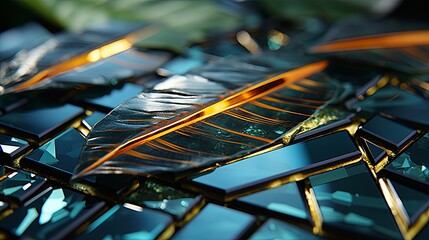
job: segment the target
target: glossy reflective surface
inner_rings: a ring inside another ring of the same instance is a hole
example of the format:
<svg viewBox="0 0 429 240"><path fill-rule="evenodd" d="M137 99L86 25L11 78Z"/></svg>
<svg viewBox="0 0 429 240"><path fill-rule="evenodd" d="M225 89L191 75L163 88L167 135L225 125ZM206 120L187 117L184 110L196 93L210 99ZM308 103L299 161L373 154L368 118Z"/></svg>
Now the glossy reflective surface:
<svg viewBox="0 0 429 240"><path fill-rule="evenodd" d="M294 226L278 220L274 219L269 219L249 238L253 240L272 239L287 239L294 240L307 239L311 240L322 239L320 237L313 235L309 232L303 230Z"/></svg>
<svg viewBox="0 0 429 240"><path fill-rule="evenodd" d="M32 173L25 172L25 171L20 170L11 173L7 175L7 177L0 181L0 194L5 196L9 196L20 201L28 200L29 197L42 187L45 182L45 179Z"/></svg>
<svg viewBox="0 0 429 240"><path fill-rule="evenodd" d="M0 134L0 154L1 160L0 162L3 161L12 159L21 153L26 149L30 146L29 145L27 141L17 138L6 135Z"/></svg>
<svg viewBox="0 0 429 240"><path fill-rule="evenodd" d="M358 157L360 153L355 146L348 134L343 131L305 142L295 144L270 152L263 154L218 168L212 172L194 179L192 181L199 184L211 187L226 194L233 191L259 182L272 180L314 167L333 162L339 162L348 160L353 157ZM325 151L320 152L321 148ZM244 172L240 169L246 169ZM341 143L341 147L337 146Z"/></svg>
<svg viewBox="0 0 429 240"><path fill-rule="evenodd" d="M189 223L172 237L172 239L220 239L218 238L227 239L236 239L246 232L247 229L251 227L256 219L251 215L217 205L212 204L208 204ZM222 231L218 231L221 227ZM194 230L198 228L198 232Z"/></svg>
<svg viewBox="0 0 429 240"><path fill-rule="evenodd" d="M303 219L308 219L307 209L303 199L296 183L290 183L282 186L262 191L237 199L237 201L241 204L245 203L249 204L253 207L258 207L283 214L287 216L291 216Z"/></svg>
<svg viewBox="0 0 429 240"><path fill-rule="evenodd" d="M79 238L80 239L155 239L172 224L172 219L167 215L147 209L131 209L119 205L115 205L111 209L95 220Z"/></svg>
<svg viewBox="0 0 429 240"><path fill-rule="evenodd" d="M0 116L0 126L22 133L37 140L43 139L50 133L61 127L68 122L83 114L84 110L79 107L67 104L60 106L43 106L38 107L27 105L12 112L5 115Z"/></svg>
<svg viewBox="0 0 429 240"><path fill-rule="evenodd" d="M429 153L429 134L425 134L425 135L412 145L403 153L395 159L392 163L387 166L387 169L389 169L408 177L415 179L424 183L429 184L429 160L427 157Z"/></svg>
<svg viewBox="0 0 429 240"><path fill-rule="evenodd" d="M1 228L5 231L9 231L13 234L19 237L38 239L47 239L62 238L66 236L72 231L103 207L104 203L88 196L83 195L76 192L61 188L50 188L50 190L44 192L44 194L27 205L19 208L11 215L0 221Z"/></svg>
<svg viewBox="0 0 429 240"><path fill-rule="evenodd" d="M374 141L384 143L384 145L390 145L396 150L400 149L403 146L408 142L409 142L412 137L416 135L416 130L410 128L388 119L384 118L380 116L375 116L365 123L360 130L364 136L371 140L374 139Z"/></svg>
<svg viewBox="0 0 429 240"><path fill-rule="evenodd" d="M401 239L402 235L397 227L386 201L377 185L375 180L371 175L364 163L358 163L329 172L314 176L309 178L322 214L324 226L337 228L355 232L377 238L390 239Z"/></svg>

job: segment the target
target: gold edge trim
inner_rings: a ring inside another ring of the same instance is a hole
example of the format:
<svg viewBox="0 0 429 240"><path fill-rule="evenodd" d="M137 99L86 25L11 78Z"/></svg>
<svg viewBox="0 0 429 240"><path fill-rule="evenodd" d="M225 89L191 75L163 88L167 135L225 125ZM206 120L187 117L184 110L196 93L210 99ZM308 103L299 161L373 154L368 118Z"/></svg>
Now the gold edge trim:
<svg viewBox="0 0 429 240"><path fill-rule="evenodd" d="M312 218L314 224L313 229L313 233L319 235L323 234L322 228L323 222L323 218L321 213L320 208L313 190L308 180L305 183L305 195L309 209L310 213L310 217Z"/></svg>
<svg viewBox="0 0 429 240"><path fill-rule="evenodd" d="M415 225L410 226L408 230L408 234L410 238L411 239L412 239L428 224L429 220L429 208L422 213L417 220L414 224Z"/></svg>
<svg viewBox="0 0 429 240"><path fill-rule="evenodd" d="M388 179L384 178L382 178L378 180L379 184L385 199L390 209L399 229L405 239L411 239L411 238L408 233L408 226L410 222L408 215L405 210L403 206L402 202L393 187L391 183Z"/></svg>

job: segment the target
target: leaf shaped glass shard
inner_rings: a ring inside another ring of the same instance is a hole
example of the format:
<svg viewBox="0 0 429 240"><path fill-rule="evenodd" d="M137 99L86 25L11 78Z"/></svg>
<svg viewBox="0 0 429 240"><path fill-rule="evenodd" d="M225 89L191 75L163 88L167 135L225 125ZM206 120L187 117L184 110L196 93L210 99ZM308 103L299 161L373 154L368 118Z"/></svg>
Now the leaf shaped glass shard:
<svg viewBox="0 0 429 240"><path fill-rule="evenodd" d="M75 179L87 175L121 173L151 175L165 171L178 173L191 169L210 166L210 164L231 160L262 148L276 141L320 109L336 98L343 89L338 83L319 73L328 65L325 61L317 62L270 77L280 70L268 65L256 65L251 57L243 57L223 60L195 70L188 74L169 78L119 106L97 124L89 135L82 152L80 162L75 171ZM208 69L221 69L215 73Z"/></svg>
<svg viewBox="0 0 429 240"><path fill-rule="evenodd" d="M2 71L0 71L0 95L10 93L19 92L31 89L36 89L50 87L62 87L67 86L66 81L70 85L77 84L75 77L82 77L81 83L97 85L110 85L110 79L104 78L100 80L101 72L106 65L114 65L113 67L125 69L129 72L119 71L115 71L116 75L110 77L115 78L124 78L143 73L149 69L153 71L166 60L168 54L166 54L156 61L152 61L159 64L149 64L148 67L139 67L139 71L135 70L137 65L142 64L142 62L149 62L146 55L132 48L133 43L138 39L143 38L151 34L155 31L155 27L141 24L112 23L89 28L81 33L61 33L39 45L27 51L23 51L19 52L9 61L2 63ZM75 74L70 77L70 74L56 78L59 75L66 73L71 70L75 70ZM99 73L91 78L85 77L85 74L94 74L94 72Z"/></svg>
<svg viewBox="0 0 429 240"><path fill-rule="evenodd" d="M324 40L319 44L314 46L310 49L310 53L321 54L325 54L332 57L367 63L378 67L394 69L395 70L414 74L429 73L429 24L422 22L412 22L384 21L380 22L362 21L346 21L338 24L325 34Z"/></svg>

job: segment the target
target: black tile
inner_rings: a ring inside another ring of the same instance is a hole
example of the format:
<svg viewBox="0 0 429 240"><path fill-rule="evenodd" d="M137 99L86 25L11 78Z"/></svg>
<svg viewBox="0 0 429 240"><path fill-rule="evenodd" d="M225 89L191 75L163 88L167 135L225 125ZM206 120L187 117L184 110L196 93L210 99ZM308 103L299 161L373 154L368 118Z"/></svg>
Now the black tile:
<svg viewBox="0 0 429 240"><path fill-rule="evenodd" d="M21 202L21 203L25 201L39 190L40 190L46 181L45 179L32 173L27 172L20 170L13 172L8 174L7 177L0 181L0 194L3 197L12 198L16 201Z"/></svg>
<svg viewBox="0 0 429 240"><path fill-rule="evenodd" d="M207 189L206 194L224 200L228 200L238 194L245 192L246 189L258 186L268 185L272 182L296 174L303 176L317 169L331 167L343 162L358 158L361 154L346 131L342 131L311 140L306 142L302 142L236 162L231 164L220 167L209 173L195 178L189 184L185 183L185 186L194 187L200 189Z"/></svg>
<svg viewBox="0 0 429 240"><path fill-rule="evenodd" d="M249 239L253 240L272 239L303 239L310 240L323 239L323 238L312 234L309 232L301 229L293 225L274 219L268 219L256 232L251 235Z"/></svg>
<svg viewBox="0 0 429 240"><path fill-rule="evenodd" d="M410 93L404 90L392 86L388 86L379 90L374 94L366 98L362 101L358 101L350 107L353 109L368 114L373 114L382 113L395 119L398 119L414 124L419 127L429 128L429 100L415 94Z"/></svg>
<svg viewBox="0 0 429 240"><path fill-rule="evenodd" d="M124 206L116 205L93 222L79 237L79 239L157 239L168 227L172 227L173 222L170 216L161 212L142 208L128 204L124 204ZM170 236L168 235L162 238L166 238Z"/></svg>
<svg viewBox="0 0 429 240"><path fill-rule="evenodd" d="M379 239L402 239L402 235L398 228L388 205L376 183L376 181L363 162L358 163L328 172L316 175L309 178L323 218L323 228L326 228L351 232Z"/></svg>
<svg viewBox="0 0 429 240"><path fill-rule="evenodd" d="M95 96L90 96L93 94L89 93L84 98L78 97L77 101L81 104L86 106L92 109L97 110L108 113L109 112L123 102L137 95L143 91L143 87L135 84L127 83L119 88L112 89L111 91L104 94L100 96L100 92Z"/></svg>
<svg viewBox="0 0 429 240"><path fill-rule="evenodd" d="M84 110L79 107L67 104L60 106L45 106L29 104L10 113L0 116L0 127L3 127L10 131L30 138L35 141L40 142L45 140L49 137L52 136L59 130L66 125L71 123L76 118L84 114Z"/></svg>
<svg viewBox="0 0 429 240"><path fill-rule="evenodd" d="M255 217L246 213L213 204L209 204L201 210L197 216L196 216L173 236L172 239L234 239L238 239L246 233L253 225L256 219Z"/></svg>
<svg viewBox="0 0 429 240"><path fill-rule="evenodd" d="M2 201L0 201L0 214L9 207L7 203Z"/></svg>
<svg viewBox="0 0 429 240"><path fill-rule="evenodd" d="M359 130L357 134L362 137L380 145L385 146L395 151L399 151L403 147L413 139L411 138L416 137L417 131L413 129L398 123L392 120L379 116L375 116L367 121Z"/></svg>
<svg viewBox="0 0 429 240"><path fill-rule="evenodd" d="M29 148L29 145L27 141L21 139L6 135L0 134L0 163L5 163L5 161L9 161L14 159L15 157L20 155L21 154Z"/></svg>
<svg viewBox="0 0 429 240"><path fill-rule="evenodd" d="M104 207L105 203L94 198L66 189L54 187L48 189L41 194L29 201L26 205L19 208L12 214L0 221L0 228L13 234L20 238L31 239L61 239L67 236L73 231L92 217Z"/></svg>

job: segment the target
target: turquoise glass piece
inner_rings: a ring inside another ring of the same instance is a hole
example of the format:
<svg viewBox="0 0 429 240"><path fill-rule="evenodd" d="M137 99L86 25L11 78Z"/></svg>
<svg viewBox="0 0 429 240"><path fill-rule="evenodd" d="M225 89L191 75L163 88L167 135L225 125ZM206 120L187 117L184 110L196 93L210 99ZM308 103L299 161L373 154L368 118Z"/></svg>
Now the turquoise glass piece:
<svg viewBox="0 0 429 240"><path fill-rule="evenodd" d="M248 239L255 240L261 240L270 239L275 240L279 239L296 240L306 239L311 240L322 239L322 238L312 234L293 225L274 219L269 219Z"/></svg>
<svg viewBox="0 0 429 240"><path fill-rule="evenodd" d="M112 89L111 92L105 94L101 96L98 95L93 97L90 93L88 97L80 100L85 104L92 108L97 109L104 112L109 112L124 101L133 97L143 91L143 87L135 84L127 83L122 86L123 87Z"/></svg>
<svg viewBox="0 0 429 240"><path fill-rule="evenodd" d="M10 160L21 153L27 149L28 149L29 145L27 141L14 137L2 134L0 134L0 162L3 160Z"/></svg>
<svg viewBox="0 0 429 240"><path fill-rule="evenodd" d="M172 218L166 214L157 211L146 209L133 209L118 205L116 205L93 222L81 236L80 234L79 239L155 239L168 227L173 223Z"/></svg>
<svg viewBox="0 0 429 240"><path fill-rule="evenodd" d="M92 197L86 196L76 192L61 188L47 188L40 197L34 198L23 206L15 210L13 214L0 221L0 228L4 231L9 232L18 237L26 239L62 239L69 235L74 230L86 221L90 217L102 209L105 205L105 203Z"/></svg>
<svg viewBox="0 0 429 240"><path fill-rule="evenodd" d="M46 139L49 135L53 135L53 132L60 128L65 124L69 123L84 113L83 109L79 107L68 104L60 106L39 106L31 104L27 104L21 108L7 114L0 116L0 126L9 129L14 132L24 134L33 139L39 141Z"/></svg>
<svg viewBox="0 0 429 240"><path fill-rule="evenodd" d="M93 127L99 120L103 118L106 114L96 111L94 112L89 116L84 119L89 125L89 126Z"/></svg>
<svg viewBox="0 0 429 240"><path fill-rule="evenodd" d="M42 187L46 180L43 178L32 173L27 172L20 170L18 170L7 175L4 179L0 181L0 194L4 196L11 197L21 202L27 200L31 195Z"/></svg>
<svg viewBox="0 0 429 240"><path fill-rule="evenodd" d="M276 150L249 158L244 160L217 168L213 172L194 178L193 183L210 187L212 191L217 191L221 194L229 194L240 189L263 182L270 182L282 177L290 175L310 169L315 166L319 166L323 164L329 165L330 162L338 163L360 155L360 154L347 132L343 131L308 141L295 144Z"/></svg>
<svg viewBox="0 0 429 240"><path fill-rule="evenodd" d="M26 156L21 161L21 165L25 167L30 167L35 168L42 172L46 172L45 174L53 173L52 171L61 172L60 174L66 175L70 178L79 159L80 151L84 143L84 139L76 129L70 129L43 145L42 146Z"/></svg>
<svg viewBox="0 0 429 240"><path fill-rule="evenodd" d="M201 210L197 216L196 216L173 236L172 239L204 239L208 240L211 239L215 240L220 239L238 239L250 229L256 221L255 217L246 213L213 204L209 204Z"/></svg>
<svg viewBox="0 0 429 240"><path fill-rule="evenodd" d="M307 219L308 215L307 210L304 204L304 200L296 183L290 183L274 188L265 190L242 197L237 199L240 204L244 203L271 211L302 219Z"/></svg>
<svg viewBox="0 0 429 240"><path fill-rule="evenodd" d="M426 184L429 184L429 160L427 156L429 156L429 135L427 132L424 136L414 143L408 148L390 164L386 168L405 176L417 180Z"/></svg>
<svg viewBox="0 0 429 240"><path fill-rule="evenodd" d="M415 222L420 215L425 210L429 207L429 195L427 192L419 191L413 188L400 183L393 180L391 182L403 205L411 221L411 224Z"/></svg>
<svg viewBox="0 0 429 240"><path fill-rule="evenodd" d="M374 94L361 101L356 102L352 107L353 109L361 111L365 113L373 114L376 113L391 116L396 119L400 119L422 126L429 126L429 100L401 89L392 86L388 86L379 90Z"/></svg>
<svg viewBox="0 0 429 240"><path fill-rule="evenodd" d="M150 181L148 180L142 184L139 188L130 194L125 200L127 202L146 207L159 210L164 211L174 216L178 219L182 219L186 213L192 209L201 199L195 195L189 194L171 187Z"/></svg>
<svg viewBox="0 0 429 240"><path fill-rule="evenodd" d="M391 212L382 194L373 177L363 162L351 165L325 173L320 174L309 178L322 214L324 227L331 227L379 239L402 239L402 236L398 228Z"/></svg>

